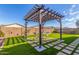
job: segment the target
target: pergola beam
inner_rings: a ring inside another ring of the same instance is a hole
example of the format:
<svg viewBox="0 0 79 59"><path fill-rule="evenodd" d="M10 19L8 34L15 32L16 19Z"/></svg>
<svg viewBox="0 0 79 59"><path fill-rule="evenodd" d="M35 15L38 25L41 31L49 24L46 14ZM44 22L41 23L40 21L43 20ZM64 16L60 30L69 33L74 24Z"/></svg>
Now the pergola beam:
<svg viewBox="0 0 79 59"><path fill-rule="evenodd" d="M35 8L34 11L29 12L25 17L27 19L28 19L36 13L40 11L42 9L44 9L44 5L38 6L40 5L35 5L34 8ZM33 8L32 9L33 11Z"/></svg>
<svg viewBox="0 0 79 59"><path fill-rule="evenodd" d="M51 14L51 18L54 19L62 18L60 17L62 16L57 13L59 12L53 11L52 13L52 9L50 12L49 9L50 8L45 9L41 7L39 8L37 8L36 11L32 12L31 14L26 16L25 18L28 20L32 19L32 17L33 19L35 15L40 13L38 12L41 10L42 10L42 14L44 15L47 11L49 17L49 14ZM45 20L47 19L43 19L43 21ZM38 16L37 18L39 19ZM35 18L34 20L36 20ZM45 16L43 16L43 17L44 17ZM39 22L39 21L38 20L38 22Z"/></svg>

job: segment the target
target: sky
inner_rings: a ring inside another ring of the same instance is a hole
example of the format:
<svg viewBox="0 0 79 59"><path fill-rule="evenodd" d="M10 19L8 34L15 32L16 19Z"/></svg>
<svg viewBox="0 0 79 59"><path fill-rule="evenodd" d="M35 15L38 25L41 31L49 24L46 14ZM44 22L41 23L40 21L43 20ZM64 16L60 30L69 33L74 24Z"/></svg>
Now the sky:
<svg viewBox="0 0 79 59"><path fill-rule="evenodd" d="M30 11L28 10L32 10L30 9L35 5L33 4L0 4L0 26L2 24L6 24L4 25L8 24L17 23L23 25L24 25L25 21L24 23L24 16ZM63 15L64 15L64 19L63 17L62 20L63 27L76 28L75 22L78 20L79 20L79 5L77 4L45 4L45 8L49 8L50 10L53 9L53 10L58 12ZM59 23L55 20L50 20L52 21L47 21L44 26L48 26L59 27ZM38 24L38 23L30 21L29 23L28 21L28 26L37 26Z"/></svg>

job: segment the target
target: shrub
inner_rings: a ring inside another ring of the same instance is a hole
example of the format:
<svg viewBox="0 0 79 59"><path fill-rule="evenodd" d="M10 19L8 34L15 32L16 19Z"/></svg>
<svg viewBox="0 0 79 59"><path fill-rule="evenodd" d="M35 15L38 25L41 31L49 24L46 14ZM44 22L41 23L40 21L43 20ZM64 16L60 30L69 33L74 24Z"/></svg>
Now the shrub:
<svg viewBox="0 0 79 59"><path fill-rule="evenodd" d="M4 37L4 33L0 30L0 37Z"/></svg>

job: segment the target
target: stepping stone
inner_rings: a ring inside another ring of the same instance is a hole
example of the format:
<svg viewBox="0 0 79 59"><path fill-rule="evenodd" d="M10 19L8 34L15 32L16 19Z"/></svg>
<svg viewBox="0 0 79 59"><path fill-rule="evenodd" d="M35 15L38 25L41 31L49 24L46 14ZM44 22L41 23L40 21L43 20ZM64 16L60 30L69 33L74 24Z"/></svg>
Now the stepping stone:
<svg viewBox="0 0 79 59"><path fill-rule="evenodd" d="M39 43L36 44L39 45Z"/></svg>
<svg viewBox="0 0 79 59"><path fill-rule="evenodd" d="M79 44L79 38L76 39L76 40L71 43L77 45Z"/></svg>
<svg viewBox="0 0 79 59"><path fill-rule="evenodd" d="M51 39L52 41L56 41L58 39Z"/></svg>
<svg viewBox="0 0 79 59"><path fill-rule="evenodd" d="M43 42L44 45L46 42Z"/></svg>
<svg viewBox="0 0 79 59"><path fill-rule="evenodd" d="M62 44L60 44L57 46L64 47L64 45Z"/></svg>
<svg viewBox="0 0 79 59"><path fill-rule="evenodd" d="M74 51L78 53L79 53L79 50Z"/></svg>
<svg viewBox="0 0 79 59"><path fill-rule="evenodd" d="M51 47L47 45L43 45L47 48L49 48Z"/></svg>
<svg viewBox="0 0 79 59"><path fill-rule="evenodd" d="M68 47L64 48L72 51L74 50L74 48Z"/></svg>
<svg viewBox="0 0 79 59"><path fill-rule="evenodd" d="M60 44L67 45L66 43L62 43Z"/></svg>
<svg viewBox="0 0 79 59"><path fill-rule="evenodd" d="M61 43L62 42L57 41L56 42L52 42L53 46L54 45Z"/></svg>
<svg viewBox="0 0 79 59"><path fill-rule="evenodd" d="M30 41L28 41L29 44L30 42L30 44L34 42Z"/></svg>
<svg viewBox="0 0 79 59"><path fill-rule="evenodd" d="M50 44L55 45L55 43L53 42Z"/></svg>
<svg viewBox="0 0 79 59"><path fill-rule="evenodd" d="M50 42L51 41L46 41L46 43Z"/></svg>
<svg viewBox="0 0 79 59"><path fill-rule="evenodd" d="M62 52L58 52L57 55L68 55Z"/></svg>
<svg viewBox="0 0 79 59"><path fill-rule="evenodd" d="M70 44L73 45L77 46L79 44L73 44L73 42Z"/></svg>
<svg viewBox="0 0 79 59"><path fill-rule="evenodd" d="M57 44L61 42L59 41L54 42L57 43Z"/></svg>
<svg viewBox="0 0 79 59"><path fill-rule="evenodd" d="M31 42L33 43L29 43L32 44L38 44L35 42Z"/></svg>
<svg viewBox="0 0 79 59"><path fill-rule="evenodd" d="M51 47L54 45L52 44L47 44Z"/></svg>
<svg viewBox="0 0 79 59"><path fill-rule="evenodd" d="M61 50L65 53L70 54L72 53L72 51L65 49Z"/></svg>
<svg viewBox="0 0 79 59"><path fill-rule="evenodd" d="M69 45L76 46L78 46L76 44L72 44L72 43Z"/></svg>
<svg viewBox="0 0 79 59"><path fill-rule="evenodd" d="M31 44L32 47L38 46L35 44Z"/></svg>
<svg viewBox="0 0 79 59"><path fill-rule="evenodd" d="M68 45L71 46L76 46L78 45L72 44Z"/></svg>
<svg viewBox="0 0 79 59"><path fill-rule="evenodd" d="M79 47L77 47L77 51L79 48Z"/></svg>
<svg viewBox="0 0 79 59"><path fill-rule="evenodd" d="M57 44L57 41L53 42L50 43L54 44Z"/></svg>
<svg viewBox="0 0 79 59"><path fill-rule="evenodd" d="M59 42L64 42L64 40L59 40Z"/></svg>
<svg viewBox="0 0 79 59"><path fill-rule="evenodd" d="M39 41L35 41L33 42L37 42Z"/></svg>
<svg viewBox="0 0 79 59"><path fill-rule="evenodd" d="M79 53L75 53L72 55L79 55Z"/></svg>
<svg viewBox="0 0 79 59"><path fill-rule="evenodd" d="M33 43L37 43L37 41L33 41Z"/></svg>
<svg viewBox="0 0 79 59"><path fill-rule="evenodd" d="M63 41L64 40L59 40L58 43L62 43Z"/></svg>
<svg viewBox="0 0 79 59"><path fill-rule="evenodd" d="M58 50L60 50L62 48L58 46L53 47L56 48Z"/></svg>
<svg viewBox="0 0 79 59"><path fill-rule="evenodd" d="M60 40L56 40L58 41L54 41L56 42L60 42Z"/></svg>
<svg viewBox="0 0 79 59"><path fill-rule="evenodd" d="M58 44L61 42L56 42Z"/></svg>
<svg viewBox="0 0 79 59"><path fill-rule="evenodd" d="M75 48L77 46L70 45L67 47Z"/></svg>
<svg viewBox="0 0 79 59"><path fill-rule="evenodd" d="M79 53L75 53L72 55L79 55Z"/></svg>
<svg viewBox="0 0 79 59"><path fill-rule="evenodd" d="M59 43L55 42L52 44L55 45Z"/></svg>
<svg viewBox="0 0 79 59"><path fill-rule="evenodd" d="M52 42L51 41L53 40L48 39L48 41Z"/></svg>

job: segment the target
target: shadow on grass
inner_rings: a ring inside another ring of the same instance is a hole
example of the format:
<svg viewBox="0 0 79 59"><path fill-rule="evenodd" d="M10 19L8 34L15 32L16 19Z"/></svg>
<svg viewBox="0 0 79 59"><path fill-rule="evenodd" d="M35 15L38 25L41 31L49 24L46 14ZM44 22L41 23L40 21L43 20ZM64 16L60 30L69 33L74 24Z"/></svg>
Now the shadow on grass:
<svg viewBox="0 0 79 59"><path fill-rule="evenodd" d="M21 44L23 45L19 45L14 47L8 48L6 48L1 51L0 50L0 55L54 55L59 51L57 50L52 47L42 52L37 52L33 47L28 44Z"/></svg>
<svg viewBox="0 0 79 59"><path fill-rule="evenodd" d="M23 44L21 45L16 46L9 48L5 48L1 51L0 52L1 55L28 55L33 54L37 54L37 51L34 50L33 47L32 47L28 44Z"/></svg>
<svg viewBox="0 0 79 59"><path fill-rule="evenodd" d="M48 49L47 49L44 51L39 53L39 55L55 55L60 51L52 47Z"/></svg>
<svg viewBox="0 0 79 59"><path fill-rule="evenodd" d="M73 37L67 37L62 39L66 41L63 42L69 44L72 42L78 38L79 37L77 37L71 36Z"/></svg>

